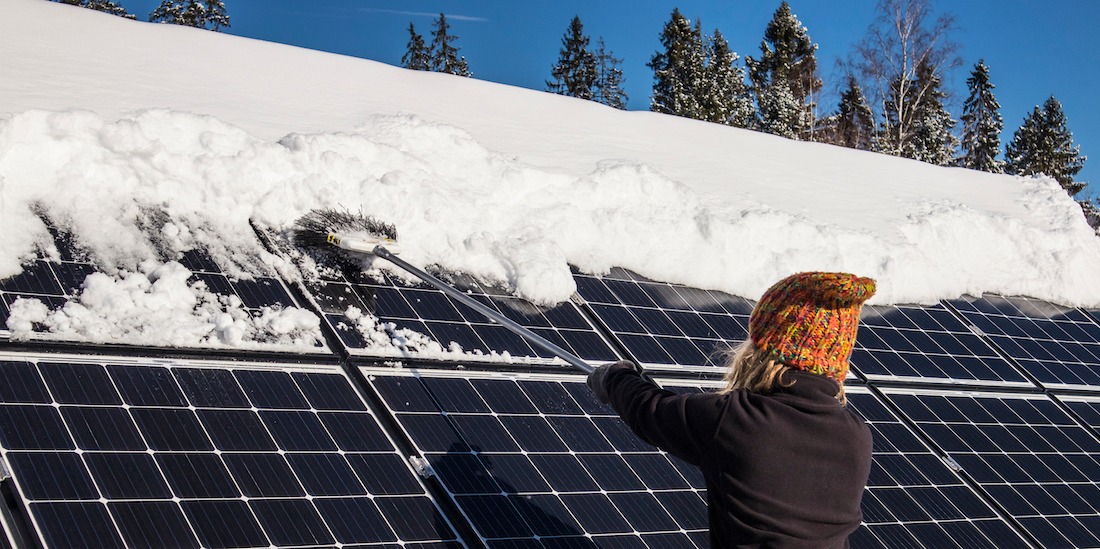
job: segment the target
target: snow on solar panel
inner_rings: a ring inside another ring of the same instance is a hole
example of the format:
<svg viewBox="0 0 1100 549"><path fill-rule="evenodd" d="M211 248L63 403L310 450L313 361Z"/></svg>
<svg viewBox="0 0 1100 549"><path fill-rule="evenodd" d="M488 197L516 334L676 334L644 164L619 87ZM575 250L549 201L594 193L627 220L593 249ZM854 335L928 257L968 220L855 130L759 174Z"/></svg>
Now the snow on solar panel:
<svg viewBox="0 0 1100 549"><path fill-rule="evenodd" d="M1032 386L1028 379L1000 355L984 340L973 332L949 310L942 305L922 306L876 306L866 305L863 311L858 337L851 361L860 373L871 379L899 379L951 383L992 383L1021 386Z"/></svg>
<svg viewBox="0 0 1100 549"><path fill-rule="evenodd" d="M941 392L885 388L885 393L924 434L947 455L1043 547L1100 547L1100 456L1100 440L1077 422L1048 397L1041 395L971 392Z"/></svg>
<svg viewBox="0 0 1100 549"><path fill-rule="evenodd" d="M307 288L345 345L356 355L411 356L430 359L544 363L552 359L552 355L438 290L425 284L410 283L384 272L359 273L348 270L348 275L328 273L306 283ZM455 286L472 298L583 359L595 362L617 361L618 355L572 302L565 302L551 308L539 307L468 278L448 277Z"/></svg>
<svg viewBox="0 0 1100 549"><path fill-rule="evenodd" d="M271 547L369 543L454 542L456 535L410 467L344 374L332 367L275 368L258 364L148 360L12 355L0 362L0 451L27 506L34 529L48 547Z"/></svg>
<svg viewBox="0 0 1100 549"><path fill-rule="evenodd" d="M707 371L722 363L720 353L744 340L747 335L748 319L753 304L745 299L720 292L652 281L623 269L614 269L603 277L575 274L578 294L593 312L636 359L641 364L657 368L669 366Z"/></svg>
<svg viewBox="0 0 1100 549"><path fill-rule="evenodd" d="M704 547L708 546L704 483L699 472L694 468L638 440L610 409L594 400L580 376L524 375L500 376L422 371L420 377L380 370L365 370L371 381L484 542L494 546L537 540L555 546L593 542L600 546L651 546Z"/></svg>
<svg viewBox="0 0 1100 549"><path fill-rule="evenodd" d="M1100 386L1100 325L1083 311L1029 298L1004 297L988 295L981 298L968 298L953 300L948 303L957 310L981 333L1044 386L1054 388L1082 388L1094 390Z"/></svg>

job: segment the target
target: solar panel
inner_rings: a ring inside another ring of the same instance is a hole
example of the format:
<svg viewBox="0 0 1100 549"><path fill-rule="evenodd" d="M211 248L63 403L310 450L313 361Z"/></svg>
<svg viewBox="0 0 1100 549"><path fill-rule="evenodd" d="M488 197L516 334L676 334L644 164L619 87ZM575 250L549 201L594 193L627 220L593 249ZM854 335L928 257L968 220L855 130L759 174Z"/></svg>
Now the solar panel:
<svg viewBox="0 0 1100 549"><path fill-rule="evenodd" d="M345 375L332 367L281 368L256 364L114 360L10 355L0 365L0 451L22 495L34 528L47 547L288 547L416 542L457 543L454 530Z"/></svg>
<svg viewBox="0 0 1100 549"><path fill-rule="evenodd" d="M1028 379L1000 355L982 338L974 333L948 309L942 305L920 306L867 306L863 310L860 329L851 360L859 372L870 379L896 379L944 383L991 383L1009 386L1032 386Z"/></svg>
<svg viewBox="0 0 1100 549"><path fill-rule="evenodd" d="M1100 326L1080 309L1063 307L1036 299L987 295L981 298L968 298L953 300L948 303L957 310L979 331L984 334L1000 349L1019 364L1032 376L1046 387L1059 388L1090 388L1094 390L1100 386Z"/></svg>
<svg viewBox="0 0 1100 549"><path fill-rule="evenodd" d="M307 288L328 321L352 353L361 356L384 356L484 362L542 364L552 361L553 355L529 344L526 340L434 288L424 284L411 283L381 271L366 273L345 269L345 273L327 272L305 283ZM616 361L619 356L571 301L550 308L540 307L468 278L450 275L448 281L472 298L583 359L594 362Z"/></svg>
<svg viewBox="0 0 1100 549"><path fill-rule="evenodd" d="M873 453L871 474L862 500L863 524L850 538L852 547L934 547L987 548L1028 547L1028 543L943 460L937 455L876 397L864 388L848 387L846 391L849 404L854 411L866 420L872 432Z"/></svg>
<svg viewBox="0 0 1100 549"><path fill-rule="evenodd" d="M886 389L886 393L921 430L1043 547L1100 547L1100 476L1100 441L1046 396L999 393L938 392L895 389Z"/></svg>
<svg viewBox="0 0 1100 549"><path fill-rule="evenodd" d="M594 400L580 376L502 375L422 371L420 376L389 370L364 370L400 423L482 539L491 547L510 546L538 540L545 545L653 546L704 547L708 546L704 483L696 469L638 440L609 408Z"/></svg>
<svg viewBox="0 0 1100 549"><path fill-rule="evenodd" d="M68 301L79 299L86 277L100 271L92 263L82 260L69 249L58 261L39 258L25 265L23 272L13 277L0 281L0 329L6 328L12 304L20 298L41 301L52 311L60 310ZM201 284L209 291L219 296L226 308L240 309L251 317L259 318L267 311L299 306L280 279L272 276L257 276L251 279L231 277L224 273L214 260L200 250L191 250L181 255L178 262L192 272L188 284ZM317 348L314 352L326 352L321 341L317 340L314 344ZM46 334L49 328L37 325L34 332ZM199 340L189 346L204 346ZM301 351L301 345L296 345L296 351Z"/></svg>
<svg viewBox="0 0 1100 549"><path fill-rule="evenodd" d="M656 368L669 367L709 370L723 363L719 353L743 341L747 335L748 319L753 304L745 299L720 292L652 281L624 269L613 269L610 274L599 277L575 273L578 294L610 331L641 364Z"/></svg>

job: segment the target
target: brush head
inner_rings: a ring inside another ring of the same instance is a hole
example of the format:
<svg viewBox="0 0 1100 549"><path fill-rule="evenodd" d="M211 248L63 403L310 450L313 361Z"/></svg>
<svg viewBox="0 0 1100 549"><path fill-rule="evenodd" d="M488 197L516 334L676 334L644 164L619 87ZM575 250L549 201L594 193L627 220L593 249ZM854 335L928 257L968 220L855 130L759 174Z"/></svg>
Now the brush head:
<svg viewBox="0 0 1100 549"><path fill-rule="evenodd" d="M339 245L341 238L367 242L374 241L389 243L395 242L397 238L396 228L391 224L382 222L364 214L338 210L322 209L314 209L297 220L292 229L292 239L295 245L301 248L319 249ZM332 241L335 235L336 242Z"/></svg>

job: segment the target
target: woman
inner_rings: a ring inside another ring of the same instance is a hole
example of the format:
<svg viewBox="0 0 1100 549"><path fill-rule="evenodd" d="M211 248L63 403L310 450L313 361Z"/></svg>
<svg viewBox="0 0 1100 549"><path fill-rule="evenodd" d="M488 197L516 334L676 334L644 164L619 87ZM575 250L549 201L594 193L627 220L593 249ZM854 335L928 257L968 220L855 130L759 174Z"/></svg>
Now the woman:
<svg viewBox="0 0 1100 549"><path fill-rule="evenodd" d="M598 399L611 405L640 438L700 468L707 485L711 548L847 548L847 538L861 522L860 502L871 464L871 434L865 422L845 407L843 385L863 303L875 293L875 281L849 274L812 272L788 276L766 291L749 317L749 339L732 353L724 389L716 393L680 395L658 388L637 366L625 361L598 367L587 380Z"/></svg>

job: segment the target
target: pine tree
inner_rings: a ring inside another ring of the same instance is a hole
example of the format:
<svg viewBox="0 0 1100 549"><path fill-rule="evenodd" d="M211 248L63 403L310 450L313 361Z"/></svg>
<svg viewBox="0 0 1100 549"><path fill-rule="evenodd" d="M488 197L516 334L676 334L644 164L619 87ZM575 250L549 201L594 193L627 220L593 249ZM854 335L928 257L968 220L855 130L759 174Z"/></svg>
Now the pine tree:
<svg viewBox="0 0 1100 549"><path fill-rule="evenodd" d="M623 88L624 76L621 67L622 60L614 57L613 52L606 50L602 36L598 41L597 51L595 55L597 66L597 77L594 100L605 105L622 110L626 109L628 96Z"/></svg>
<svg viewBox="0 0 1100 549"><path fill-rule="evenodd" d="M562 45L558 61L552 68L551 74L554 80L546 82L547 91L563 95L585 99L593 99L595 95L595 87L599 76L596 56L588 50L590 39L584 35L582 22L576 15L572 20L568 29L562 39Z"/></svg>
<svg viewBox="0 0 1100 549"><path fill-rule="evenodd" d="M945 166L953 163L956 154L957 140L951 131L957 123L945 109L943 102L947 95L942 89L942 81L929 64L921 63L917 71L918 87L928 90L916 103L913 138L908 149L911 153L909 157L936 165Z"/></svg>
<svg viewBox="0 0 1100 549"><path fill-rule="evenodd" d="M700 32L698 24L694 29L677 8L673 12L670 19L663 28L660 38L664 51L655 53L647 65L654 71L653 93L650 107L651 111L699 119L700 107L697 95L704 77L704 67Z"/></svg>
<svg viewBox="0 0 1100 549"><path fill-rule="evenodd" d="M1025 120L1006 147L1005 173L1017 175L1031 175L1044 174L1057 180L1071 197L1084 189L1087 183L1074 181L1074 176L1083 168L1086 157L1080 155L1079 146L1073 144L1072 135L1067 126L1066 118L1060 102L1053 95L1044 102L1042 108L1036 106L1033 111Z"/></svg>
<svg viewBox="0 0 1100 549"><path fill-rule="evenodd" d="M458 56L459 48L452 44L458 40L458 36L449 34L449 27L444 14L440 13L439 17L434 24L432 48L432 70L445 73L468 77L473 76L470 72L465 58Z"/></svg>
<svg viewBox="0 0 1100 549"><path fill-rule="evenodd" d="M959 159L959 166L993 173L1001 173L1004 167L996 158L1000 150L1000 134L1003 129L1003 120L999 111L1000 106L992 91L995 87L990 81L988 68L981 59L975 66L967 83L969 95L964 104L961 119L963 123L961 147L964 155Z"/></svg>
<svg viewBox="0 0 1100 549"><path fill-rule="evenodd" d="M408 29L410 36L407 46L407 50L401 59L403 67L408 69L426 71L431 70L431 56L422 35L418 34L415 30L413 23L410 22Z"/></svg>
<svg viewBox="0 0 1100 549"><path fill-rule="evenodd" d="M744 81L745 75L743 69L735 64L740 57L732 51L720 31L716 29L714 35L708 41L704 83L700 95L702 106L702 120L740 127L749 127L752 123L755 112Z"/></svg>
<svg viewBox="0 0 1100 549"><path fill-rule="evenodd" d="M854 75L848 75L848 88L841 94L841 98L833 128L832 143L846 147L862 150L872 150L874 145L874 115Z"/></svg>
<svg viewBox="0 0 1100 549"><path fill-rule="evenodd" d="M809 140L813 139L816 104L813 98L823 85L818 75L815 53L818 46L811 41L806 29L791 11L787 2L783 1L766 28L760 47L761 55L759 59L748 57L747 62L760 113L761 129L766 132L789 137Z"/></svg>
<svg viewBox="0 0 1100 549"><path fill-rule="evenodd" d="M150 15L148 21L187 26L218 31L222 28L229 28L230 22L223 0L164 0Z"/></svg>
<svg viewBox="0 0 1100 549"><path fill-rule="evenodd" d="M64 4L78 6L115 15L132 20L136 19L135 15L129 13L121 6L111 0L54 0Z"/></svg>

